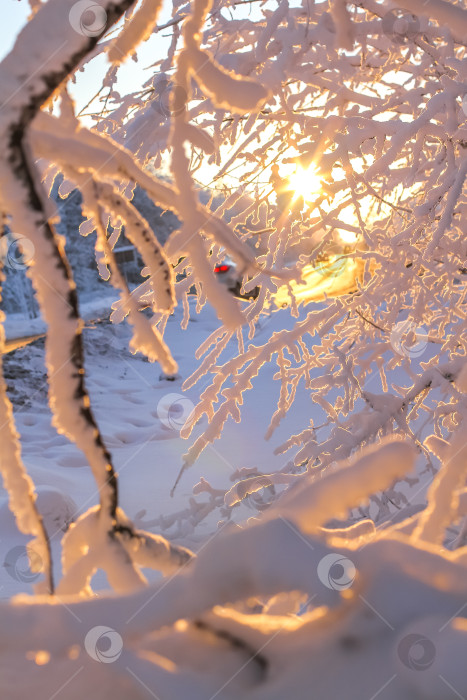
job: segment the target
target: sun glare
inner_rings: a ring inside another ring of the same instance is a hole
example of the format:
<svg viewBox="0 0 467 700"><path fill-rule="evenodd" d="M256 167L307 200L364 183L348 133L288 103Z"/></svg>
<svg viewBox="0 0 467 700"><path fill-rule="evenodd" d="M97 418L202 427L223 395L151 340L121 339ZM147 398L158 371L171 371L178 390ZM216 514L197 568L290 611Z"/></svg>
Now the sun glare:
<svg viewBox="0 0 467 700"><path fill-rule="evenodd" d="M289 176L289 184L294 191L297 197L301 196L306 201L312 201L321 190L322 182L315 166L310 166L308 169L300 168L294 173Z"/></svg>
<svg viewBox="0 0 467 700"><path fill-rule="evenodd" d="M350 244L356 243L358 239L358 235L355 232L341 229L338 233L339 236L343 243Z"/></svg>

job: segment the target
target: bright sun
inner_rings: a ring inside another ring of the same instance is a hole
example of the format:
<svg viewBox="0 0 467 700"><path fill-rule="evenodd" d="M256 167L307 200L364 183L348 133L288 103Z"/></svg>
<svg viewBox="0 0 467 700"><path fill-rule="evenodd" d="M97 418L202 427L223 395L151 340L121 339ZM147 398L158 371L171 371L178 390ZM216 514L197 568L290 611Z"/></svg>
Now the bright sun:
<svg viewBox="0 0 467 700"><path fill-rule="evenodd" d="M296 195L296 197L301 196L306 201L312 201L321 190L322 183L319 175L318 175L316 167L312 165L308 169L298 168L296 172L289 176L289 183Z"/></svg>
<svg viewBox="0 0 467 700"><path fill-rule="evenodd" d="M358 234L352 231L343 230L339 230L338 234L340 238L343 242L347 244L351 244L355 243L358 239Z"/></svg>

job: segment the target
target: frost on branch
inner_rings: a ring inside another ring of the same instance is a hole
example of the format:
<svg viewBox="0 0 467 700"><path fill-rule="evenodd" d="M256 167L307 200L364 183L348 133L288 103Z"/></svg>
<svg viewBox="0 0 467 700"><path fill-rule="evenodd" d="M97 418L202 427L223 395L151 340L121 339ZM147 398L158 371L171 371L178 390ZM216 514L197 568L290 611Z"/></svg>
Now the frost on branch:
<svg viewBox="0 0 467 700"><path fill-rule="evenodd" d="M242 114L246 111L256 110L267 97L268 93L261 85L251 80L242 79L232 75L227 71L213 62L209 55L199 49L193 48L187 52L186 61L190 64L191 70L204 89L207 95L211 97L217 106Z"/></svg>
<svg viewBox="0 0 467 700"><path fill-rule="evenodd" d="M407 699L446 697L442 679L449 677L461 697L467 688L451 659L466 656L466 627L465 350L465 235L466 115L465 8L443 2L403 1L410 16L400 23L388 3L344 2L261 5L245 19L236 6L195 0L188 6L176 4L170 22L153 30L172 32L169 53L139 92L122 95L115 89L120 64L148 35L158 17L158 2L102 2L110 26L132 8L115 43L82 36L69 27L70 0L41 2L10 56L0 65L0 83L10 97L0 110L0 205L15 227L32 241L38 254L30 271L48 327L47 362L54 421L84 451L100 492L100 502L71 527L63 540L63 576L57 589L67 608L38 598L1 604L0 669L6 697L50 696L76 674L76 698L99 682L113 698L253 697L257 700L309 699L310 686L319 700L337 697ZM177 299L189 315L188 292L195 285L198 307L211 302L221 323L198 349L199 365L184 386L204 385L194 420L207 416L207 426L188 448L184 464L189 467L232 419L240 421L244 397L268 364L276 363L277 402L266 436L285 460L279 471L238 469L230 489L217 489L201 478L189 507L154 523L161 531L190 532L217 510L225 525L197 556L133 525L118 506L117 478L86 394L80 320L74 284L36 164L39 156L83 191L85 209L98 233L98 253L121 297L115 317L128 317L135 331L132 345L171 370L176 366L162 332ZM11 411L1 386L8 464L2 468L20 529L47 543L20 460ZM90 58L106 50L112 61L103 84L108 94L93 115L97 129L88 129L78 120L61 84ZM108 222L125 228L144 259L148 277L132 295L118 271L106 232ZM162 250L128 197L137 182L157 204L176 212L182 224ZM125 648L113 666L88 666L83 635L98 624L113 625ZM235 260L244 289L260 287L257 299L243 307L217 280L213 269L227 254ZM425 634L431 654L425 675L415 669L406 642L415 634ZM286 285L292 319L271 334L266 323ZM204 205L196 180L206 165L214 169L218 198ZM116 595L91 599L93 574L102 567ZM258 521L238 524L233 521L246 499L257 506ZM311 267L320 296L300 296ZM155 178L145 166L158 167L170 162L170 183ZM12 683L8 673L32 654L36 661ZM47 659L54 687L40 683L40 660ZM149 299L153 318L141 317L135 299ZM315 411L298 411L287 425L296 400L305 398ZM145 568L159 569L163 581L147 585ZM289 187L296 182L315 186L299 197ZM42 111L60 90L60 110ZM260 503L259 490L268 489L270 502ZM20 72L33 76L25 89ZM421 496L411 504L411 486Z"/></svg>
<svg viewBox="0 0 467 700"><path fill-rule="evenodd" d="M135 532L118 508L117 478L93 415L84 380L83 351L81 335L82 322L79 316L75 286L62 241L54 230L47 200L35 164L30 129L31 122L61 83L95 45L97 38L78 34L68 22L72 2L52 1L42 7L18 37L14 51L0 64L0 83L9 90L10 98L0 118L0 136L4 156L0 165L1 209L10 216L12 228L23 233L34 245L35 257L30 273L48 329L46 352L50 402L57 429L69 436L85 454L98 487L100 504L95 520L96 532L80 550L79 574L73 582L73 591L89 591L88 583L97 566L105 569L113 586L126 590L142 585L145 580L137 564L139 551L151 550L151 539ZM35 509L32 491L21 463L10 407L5 395L3 400L5 421L4 429L9 431L3 471L12 509L17 517L19 528L42 539L42 554L50 569L47 538ZM103 212L97 196L117 207L119 199L109 186L83 182L80 165L73 158L73 134L79 138L79 126L73 120L69 105L65 102L58 138L67 141L65 133L69 133L67 161L70 173L85 188L85 203L101 228ZM118 274L104 233L98 238L128 305L135 328L135 344L160 360L170 372L176 367L164 343L137 311L124 282ZM148 228L135 214L130 217L139 244L154 273L155 260L166 270L158 281L166 293L158 295L155 304L170 309L173 302L172 281L167 262L148 233ZM115 22L131 4L130 0L117 3L108 1L105 6L108 23ZM60 27L67 27L70 41L63 43L63 36L54 35L49 43L43 43L42 31L55 23ZM28 73L28 61L34 79L25 84L17 64ZM43 114L44 143L54 129ZM140 541L140 547L128 547L128 540ZM50 56L54 56L54 69L49 67ZM42 69L38 71L35 65L40 57ZM95 551L107 553L102 559ZM37 55L31 49L31 44L37 48ZM49 570L49 591L52 584Z"/></svg>
<svg viewBox="0 0 467 700"><path fill-rule="evenodd" d="M295 522L307 533L313 533L320 526L335 517L345 518L347 512L354 504L363 502L368 496L379 491L383 491L393 483L412 471L416 452L407 443L388 441L386 443L369 450L361 457L345 468L332 471L326 479L319 482L303 483L303 478L280 502L281 513ZM378 470L375 469L375 454L378 458Z"/></svg>
<svg viewBox="0 0 467 700"><path fill-rule="evenodd" d="M49 675L71 677L84 663L87 673L72 680L76 698L96 671L84 654L74 660L65 658L61 650L83 644L83 632L111 620L113 634L121 639L120 654L113 664L103 664L100 677L114 698L148 698L156 692L172 699L190 691L192 698L215 692L224 700L241 696L281 700L289 688L302 700L309 698L309 686L323 689L315 695L321 700L338 695L343 686L352 700L382 688L392 676L393 684L386 698L444 698L442 676L455 680L460 692L466 692L465 678L452 661L467 650L465 566L442 547L432 547L406 534L363 527L347 529L323 528L312 536L283 516L300 509L301 491L289 493L287 507L282 514L279 501L276 517L215 536L192 563L172 579L166 579L137 592L87 601L68 598L66 606L48 603L39 599L0 605L4 633L0 637L0 666L4 679L6 659L10 663L35 648L47 654ZM363 470L373 484L394 460L401 460L399 469L411 467L411 448L400 442L389 442L379 448L374 447L322 478L322 488L339 497L330 487L336 474L347 473L349 481ZM410 634L425 635L431 654L424 672L411 665ZM32 663L16 682L18 699L38 677ZM363 492L353 492L346 498L346 507L356 507ZM51 686L37 685L38 700L46 699ZM248 611L248 601L257 600L255 615ZM298 600L303 607L299 616L286 610L294 611ZM239 677L232 679L235 658ZM47 617L47 632L40 621ZM447 461L439 474L450 469ZM372 663L368 665L370 647Z"/></svg>
<svg viewBox="0 0 467 700"><path fill-rule="evenodd" d="M123 179L143 186L158 204L177 210L186 220L175 238L178 245L172 252L172 257L187 253L222 319L234 329L243 324L244 318L235 300L216 280L206 259L207 245L201 234L222 242L245 270L256 267L254 254L223 221L185 193L183 137L174 151L175 186L165 185L141 169L130 153L108 137L88 130L75 118L73 105L61 85L92 51L98 51L98 38L134 4L129 0L106 3L101 7L107 21L98 36L89 36L76 23L77 3L53 0L38 9L18 38L14 51L0 65L0 81L11 97L0 117L0 133L4 155L0 168L2 210L8 214L11 226L29 239L36 250L30 273L48 329L46 352L50 402L55 427L76 443L85 455L98 486L100 505L95 523L100 534L93 543L79 549L81 561L73 561L72 574L66 575L60 587L64 591L90 592L89 582L98 564L105 569L111 585L124 590L141 585L145 581L137 554L147 550L141 561L146 561L154 544L151 538L135 531L118 508L118 484L112 461L95 421L85 383L82 332L75 286L62 241L53 227L55 215L47 198L35 160L39 156L60 168L69 182L81 188L84 210L97 229L97 257L110 271L110 281L120 290L122 316L128 315L133 331L132 348L159 362L166 373L176 373L177 366L156 324L142 315L119 270L105 229L109 220L125 226L128 235L140 252L149 273L149 291L155 316L171 313L175 302L173 270L167 253L161 249L148 224L119 190L117 183ZM121 33L108 49L110 58L120 61L150 35L145 23L150 15L156 21L159 3L144 2L127 21ZM40 109L62 88L60 116L49 116ZM46 561L47 542L39 521L27 530L42 537L43 556ZM55 32L48 43L43 40L53 26L65 28L69 41L61 44L62 36ZM12 503L22 529L21 508L15 507L15 491L11 490ZM192 125L179 124L189 137L198 132ZM25 85L22 69L35 77ZM99 559L100 545L108 549L105 557ZM64 562L69 559L65 540ZM16 471L23 469L17 458ZM128 538L139 546L128 546ZM178 557L175 549L169 557Z"/></svg>
<svg viewBox="0 0 467 700"><path fill-rule="evenodd" d="M109 60L113 63L123 62L128 55L135 51L139 44L149 38L151 34L158 17L162 4L162 0L143 0L141 4L131 17L124 28L119 34L116 39L109 48Z"/></svg>

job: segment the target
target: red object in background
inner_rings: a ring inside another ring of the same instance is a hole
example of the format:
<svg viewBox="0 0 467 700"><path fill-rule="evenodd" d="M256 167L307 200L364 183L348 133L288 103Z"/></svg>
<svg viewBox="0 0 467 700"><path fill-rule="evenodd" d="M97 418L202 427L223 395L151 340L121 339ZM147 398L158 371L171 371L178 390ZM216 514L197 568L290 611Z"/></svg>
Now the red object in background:
<svg viewBox="0 0 467 700"><path fill-rule="evenodd" d="M227 272L230 268L231 266L226 264L222 264L215 267L214 270L215 273L220 273Z"/></svg>

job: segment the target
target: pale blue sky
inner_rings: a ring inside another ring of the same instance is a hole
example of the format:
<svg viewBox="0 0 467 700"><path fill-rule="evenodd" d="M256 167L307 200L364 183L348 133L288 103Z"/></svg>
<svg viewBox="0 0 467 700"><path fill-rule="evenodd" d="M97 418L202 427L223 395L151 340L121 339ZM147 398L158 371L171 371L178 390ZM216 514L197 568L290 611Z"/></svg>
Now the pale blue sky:
<svg viewBox="0 0 467 700"><path fill-rule="evenodd" d="M0 27L0 60L11 50L14 43L15 38L17 34L26 21L29 11L28 5L25 0L3 0Z"/></svg>
<svg viewBox="0 0 467 700"><path fill-rule="evenodd" d="M151 73L144 68L166 56L170 39L164 38L161 34L167 34L169 30L149 39L138 51L138 64L129 58L124 67L120 69L117 88L123 93L136 90L139 86L148 79ZM0 60L12 49L16 36L26 22L29 14L29 7L26 0L1 0L2 8L0 27ZM77 85L70 90L77 101L78 108L86 103L91 96L100 88L102 78L108 65L105 57L93 61L92 65L77 76ZM160 19L160 23L167 22L169 10L167 3Z"/></svg>

